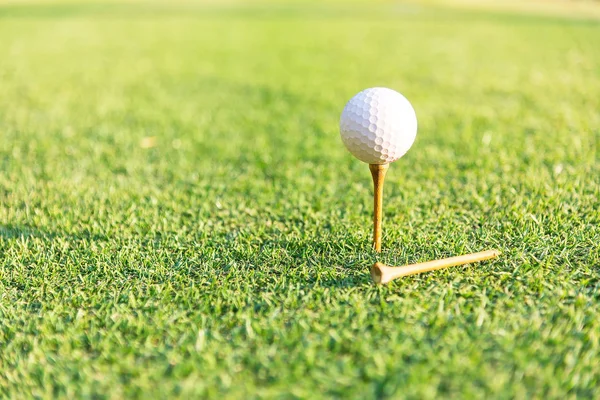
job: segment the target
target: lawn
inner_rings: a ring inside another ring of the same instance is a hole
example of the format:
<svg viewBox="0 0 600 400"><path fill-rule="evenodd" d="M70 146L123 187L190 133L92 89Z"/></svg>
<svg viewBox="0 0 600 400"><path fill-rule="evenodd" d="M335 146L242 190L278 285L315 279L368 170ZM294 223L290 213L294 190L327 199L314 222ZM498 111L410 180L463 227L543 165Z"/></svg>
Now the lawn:
<svg viewBox="0 0 600 400"><path fill-rule="evenodd" d="M0 2L0 398L234 398L594 398L600 394L600 18L487 10L392 2L297 2L45 3ZM359 90L381 85L401 91L413 104L420 124L417 139L409 153L391 166L386 179L383 253L371 251L372 190L369 169L346 151L338 135L338 120L345 102ZM373 286L368 271L374 261L400 265L491 248L504 252L498 260L404 278L385 286Z"/></svg>

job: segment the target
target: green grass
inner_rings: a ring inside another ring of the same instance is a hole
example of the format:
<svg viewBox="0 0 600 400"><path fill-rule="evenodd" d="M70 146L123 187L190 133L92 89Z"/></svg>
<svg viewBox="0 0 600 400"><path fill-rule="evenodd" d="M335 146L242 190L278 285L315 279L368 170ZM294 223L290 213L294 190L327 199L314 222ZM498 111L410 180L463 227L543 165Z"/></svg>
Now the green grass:
<svg viewBox="0 0 600 400"><path fill-rule="evenodd" d="M254 398L453 398L591 398L600 396L600 22L592 20L461 11L408 4L348 5L340 2L324 3L218 5L150 3L0 4L0 397L13 398ZM371 252L371 182L367 166L352 158L339 139L337 120L346 101L360 89L384 85L403 92L418 111L419 133L411 152L391 166L386 183L383 254ZM487 249L498 248L505 253L497 261L405 278L382 288L371 284L367 269L376 260L398 265ZM140 145L145 137L155 137L154 148Z"/></svg>

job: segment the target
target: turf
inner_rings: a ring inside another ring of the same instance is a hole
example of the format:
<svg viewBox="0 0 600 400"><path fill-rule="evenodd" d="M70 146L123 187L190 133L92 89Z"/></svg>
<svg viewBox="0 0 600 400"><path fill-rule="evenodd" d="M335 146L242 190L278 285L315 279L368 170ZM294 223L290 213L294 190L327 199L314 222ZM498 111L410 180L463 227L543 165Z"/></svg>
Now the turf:
<svg viewBox="0 0 600 400"><path fill-rule="evenodd" d="M56 3L0 4L0 398L326 398L598 398L600 379L600 23L593 19L473 11L386 2L353 4L337 1L325 3ZM338 138L338 117L346 101L360 89L384 85L403 92L418 111L419 133L411 152L390 167L385 188L384 251L379 256L370 249L372 192L368 167L351 157ZM406 278L378 288L369 281L368 268L376 260L397 265L488 249L504 251L499 260Z"/></svg>

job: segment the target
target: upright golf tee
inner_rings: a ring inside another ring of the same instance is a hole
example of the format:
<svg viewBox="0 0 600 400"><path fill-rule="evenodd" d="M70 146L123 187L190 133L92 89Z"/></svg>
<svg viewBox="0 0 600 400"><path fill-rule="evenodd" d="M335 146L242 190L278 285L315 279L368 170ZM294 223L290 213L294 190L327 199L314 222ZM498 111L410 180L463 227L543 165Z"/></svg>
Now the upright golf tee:
<svg viewBox="0 0 600 400"><path fill-rule="evenodd" d="M371 269L371 276L374 282L378 284L384 284L401 277L445 268L460 265L486 260L494 258L501 254L499 250L490 250L481 252L459 256L400 267L391 267L378 262L373 265Z"/></svg>
<svg viewBox="0 0 600 400"><path fill-rule="evenodd" d="M374 207L373 222L374 226L373 231L373 246L376 252L380 252L381 250L382 228L383 200L383 189L385 176L389 167L389 164L368 164L372 175L374 187Z"/></svg>
<svg viewBox="0 0 600 400"><path fill-rule="evenodd" d="M373 178L374 186L374 222L373 245L375 252L381 252L382 226L382 203L384 178L390 163L395 161L404 156L414 142L417 132L417 120L415 111L409 101L401 94L388 88L376 87L363 90L351 98L346 104L340 118L340 136L347 149L359 160L368 164Z"/></svg>

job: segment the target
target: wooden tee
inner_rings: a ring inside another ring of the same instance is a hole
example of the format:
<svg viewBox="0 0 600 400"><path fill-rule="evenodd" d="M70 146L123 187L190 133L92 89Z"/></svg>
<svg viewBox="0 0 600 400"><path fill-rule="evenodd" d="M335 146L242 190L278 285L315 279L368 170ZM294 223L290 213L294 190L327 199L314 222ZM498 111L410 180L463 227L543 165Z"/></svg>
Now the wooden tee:
<svg viewBox="0 0 600 400"><path fill-rule="evenodd" d="M381 250L382 226L383 204L383 189L385 176L389 167L389 164L368 164L372 175L374 187L374 211L373 220L374 224L373 237L373 244L375 251L380 252Z"/></svg>
<svg viewBox="0 0 600 400"><path fill-rule="evenodd" d="M423 272L431 271L453 266L461 265L494 258L501 254L499 250L489 250L481 252L459 256L400 267L391 267L378 262L373 265L371 269L371 275L374 282L380 284L384 284L400 277L416 274Z"/></svg>

